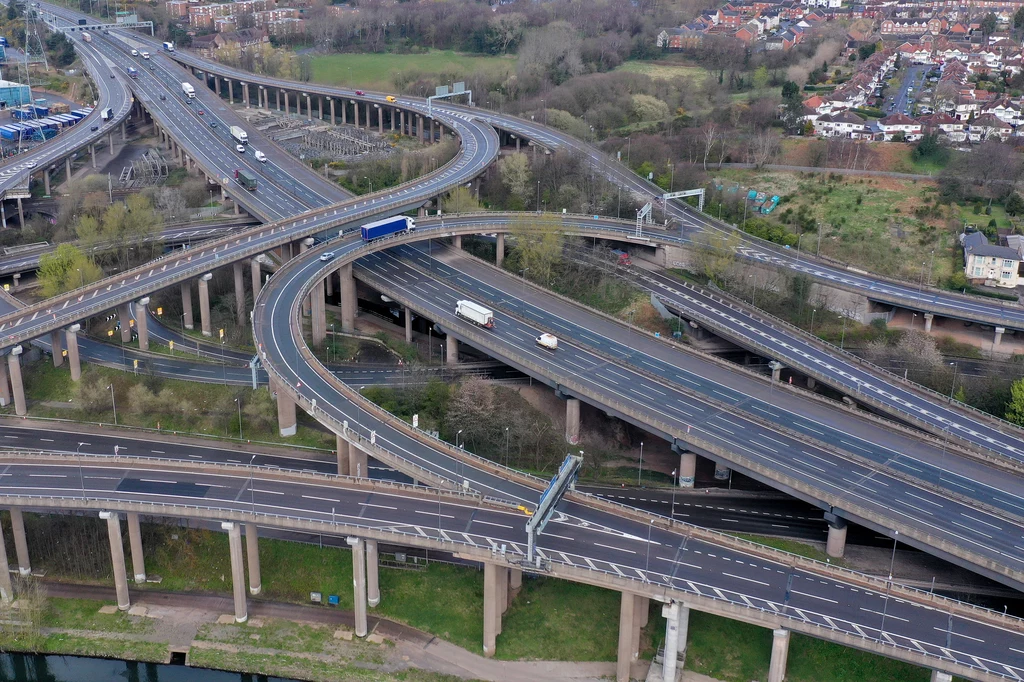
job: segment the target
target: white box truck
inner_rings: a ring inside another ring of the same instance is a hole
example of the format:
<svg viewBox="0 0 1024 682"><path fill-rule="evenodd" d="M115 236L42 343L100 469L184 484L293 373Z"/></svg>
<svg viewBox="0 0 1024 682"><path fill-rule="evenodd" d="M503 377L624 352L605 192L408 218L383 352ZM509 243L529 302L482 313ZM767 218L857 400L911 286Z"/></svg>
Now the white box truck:
<svg viewBox="0 0 1024 682"><path fill-rule="evenodd" d="M556 350L558 346L558 340L556 336L546 333L544 333L536 338L536 343L545 348L551 350Z"/></svg>
<svg viewBox="0 0 1024 682"><path fill-rule="evenodd" d="M493 328L494 324L493 312L474 302L467 300L459 300L456 305L455 314L476 324L486 328Z"/></svg>
<svg viewBox="0 0 1024 682"><path fill-rule="evenodd" d="M144 60L149 60L150 58L150 53L147 51L143 51L142 50L141 55Z"/></svg>
<svg viewBox="0 0 1024 682"><path fill-rule="evenodd" d="M194 88L190 83L186 82L182 82L181 85L182 91L187 98L191 99L195 97L195 92Z"/></svg>
<svg viewBox="0 0 1024 682"><path fill-rule="evenodd" d="M163 49L168 52L174 52L175 50L174 44L175 43L167 41L163 42Z"/></svg>
<svg viewBox="0 0 1024 682"><path fill-rule="evenodd" d="M230 126L230 133L233 139L240 144L248 144L248 137L246 131L239 126Z"/></svg>

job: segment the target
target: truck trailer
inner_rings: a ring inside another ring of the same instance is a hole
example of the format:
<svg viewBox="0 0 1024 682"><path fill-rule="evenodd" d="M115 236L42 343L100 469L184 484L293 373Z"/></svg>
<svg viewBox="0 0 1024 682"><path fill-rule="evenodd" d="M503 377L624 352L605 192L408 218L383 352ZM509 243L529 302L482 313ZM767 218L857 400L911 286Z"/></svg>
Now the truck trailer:
<svg viewBox="0 0 1024 682"><path fill-rule="evenodd" d="M459 300L456 305L455 314L478 325L489 329L494 327L494 321L493 312L474 302L467 300Z"/></svg>
<svg viewBox="0 0 1024 682"><path fill-rule="evenodd" d="M163 47L164 51L170 52L174 52L175 50L174 43L172 42L166 41L164 42L163 43Z"/></svg>
<svg viewBox="0 0 1024 682"><path fill-rule="evenodd" d="M186 98L191 99L195 98L195 92L194 88L191 83L186 82L182 82L181 87L182 91Z"/></svg>
<svg viewBox="0 0 1024 682"><path fill-rule="evenodd" d="M87 43L91 43L92 42L92 38L90 33L83 31L81 35L82 40Z"/></svg>
<svg viewBox="0 0 1024 682"><path fill-rule="evenodd" d="M138 76L138 70L133 67L127 67L126 71L128 76L132 78L137 78Z"/></svg>
<svg viewBox="0 0 1024 682"><path fill-rule="evenodd" d="M238 181L243 187L249 191L255 191L257 187L257 179L253 174L246 170L242 169L236 169L235 176Z"/></svg>
<svg viewBox="0 0 1024 682"><path fill-rule="evenodd" d="M246 131L242 127L238 126L231 126L229 131L233 139L240 144L248 144L248 137Z"/></svg>
<svg viewBox="0 0 1024 682"><path fill-rule="evenodd" d="M403 231L413 231L415 228L415 220L405 216L395 216L363 225L361 230L362 238L367 241Z"/></svg>

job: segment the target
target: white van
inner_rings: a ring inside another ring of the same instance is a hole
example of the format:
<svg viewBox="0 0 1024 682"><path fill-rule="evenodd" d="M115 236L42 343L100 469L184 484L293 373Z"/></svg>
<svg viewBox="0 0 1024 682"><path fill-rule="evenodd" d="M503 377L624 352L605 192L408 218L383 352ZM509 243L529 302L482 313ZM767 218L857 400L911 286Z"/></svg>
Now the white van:
<svg viewBox="0 0 1024 682"><path fill-rule="evenodd" d="M267 163L268 159L264 153L258 150L253 150L254 158L258 161L262 163Z"/></svg>

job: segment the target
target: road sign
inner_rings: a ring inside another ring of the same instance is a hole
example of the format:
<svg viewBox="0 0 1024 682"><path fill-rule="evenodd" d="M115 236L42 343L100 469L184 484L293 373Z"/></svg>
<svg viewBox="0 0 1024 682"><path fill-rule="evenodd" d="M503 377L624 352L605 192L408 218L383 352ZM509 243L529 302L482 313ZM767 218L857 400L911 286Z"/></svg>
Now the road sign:
<svg viewBox="0 0 1024 682"><path fill-rule="evenodd" d="M567 455L557 473L551 480L547 488L541 496L536 509L526 525L526 530L528 534L528 545L527 562L533 563L536 538L542 531L555 512L555 508L567 491L574 485L583 461L582 450L580 456Z"/></svg>

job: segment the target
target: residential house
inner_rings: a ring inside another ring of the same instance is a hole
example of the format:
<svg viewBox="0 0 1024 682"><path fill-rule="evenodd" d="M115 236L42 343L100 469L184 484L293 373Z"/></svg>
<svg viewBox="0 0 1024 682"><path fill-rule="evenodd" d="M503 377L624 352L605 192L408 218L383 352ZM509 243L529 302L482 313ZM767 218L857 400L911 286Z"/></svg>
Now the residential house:
<svg viewBox="0 0 1024 682"><path fill-rule="evenodd" d="M916 119L922 126L922 133L937 133L952 142L957 143L965 141L967 137L966 128L966 124L944 112L940 112L924 116L920 116Z"/></svg>
<svg viewBox="0 0 1024 682"><path fill-rule="evenodd" d="M882 136L885 141L890 141L902 135L903 139L907 141L916 141L922 137L922 125L913 119L901 113L893 113L877 121L875 127Z"/></svg>
<svg viewBox="0 0 1024 682"><path fill-rule="evenodd" d="M859 139L870 138L865 119L850 111L841 111L837 113L818 116L813 122L815 134L821 137L841 137Z"/></svg>
<svg viewBox="0 0 1024 682"><path fill-rule="evenodd" d="M971 142L978 143L990 140L1006 141L1013 132L1013 127L998 118L992 114L983 114L968 123L967 128L968 138Z"/></svg>
<svg viewBox="0 0 1024 682"><path fill-rule="evenodd" d="M1007 246L999 246L990 244L982 232L971 232L959 236L964 250L965 274L971 283L1010 288L1018 286L1020 279L1020 268L1023 261L1020 252Z"/></svg>

